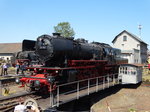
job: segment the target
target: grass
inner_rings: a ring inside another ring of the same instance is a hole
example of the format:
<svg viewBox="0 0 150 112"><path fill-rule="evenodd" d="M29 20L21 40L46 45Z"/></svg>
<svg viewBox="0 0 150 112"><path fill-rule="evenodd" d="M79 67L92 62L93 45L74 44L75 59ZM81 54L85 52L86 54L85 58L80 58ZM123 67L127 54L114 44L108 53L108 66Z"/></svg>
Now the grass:
<svg viewBox="0 0 150 112"><path fill-rule="evenodd" d="M143 75L149 75L150 74L150 70L147 68L143 68Z"/></svg>
<svg viewBox="0 0 150 112"><path fill-rule="evenodd" d="M143 72L142 79L143 81L150 82L150 70L147 68L143 68Z"/></svg>
<svg viewBox="0 0 150 112"><path fill-rule="evenodd" d="M13 67L9 67L8 70L8 74L15 74L16 73L16 69Z"/></svg>
<svg viewBox="0 0 150 112"><path fill-rule="evenodd" d="M142 77L142 81L145 83L150 84L150 75L146 76L144 76Z"/></svg>

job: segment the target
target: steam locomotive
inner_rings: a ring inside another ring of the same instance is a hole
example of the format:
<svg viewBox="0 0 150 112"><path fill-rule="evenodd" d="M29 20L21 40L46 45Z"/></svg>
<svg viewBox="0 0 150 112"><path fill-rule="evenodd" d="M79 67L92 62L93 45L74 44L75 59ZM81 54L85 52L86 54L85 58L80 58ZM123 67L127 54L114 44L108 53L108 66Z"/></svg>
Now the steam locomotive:
<svg viewBox="0 0 150 112"><path fill-rule="evenodd" d="M31 90L32 91L53 91L56 89L57 85L70 82L86 79L100 76L104 76L110 74L117 73L118 71L118 63L126 62L127 61L119 57L121 52L119 49L113 48L110 45L103 43L96 42L88 43L88 41L84 39L79 39L75 40L72 38L66 38L62 37L59 33L53 33L53 36L47 35L43 35L38 37L35 43L30 42L27 44L23 44L23 48L27 50L28 50L28 46L32 47L39 61L45 64L41 67L28 67L32 73L30 76L25 76L20 79L16 79L16 83L22 82L22 86L28 86Z"/></svg>
<svg viewBox="0 0 150 112"><path fill-rule="evenodd" d="M28 65L30 65L34 64L39 63L37 56L35 53L35 42L37 41L29 40L23 40L22 45L22 51L17 52L13 54L13 56L11 60L13 65L15 66L15 64L19 63L21 65L23 63L28 63Z"/></svg>

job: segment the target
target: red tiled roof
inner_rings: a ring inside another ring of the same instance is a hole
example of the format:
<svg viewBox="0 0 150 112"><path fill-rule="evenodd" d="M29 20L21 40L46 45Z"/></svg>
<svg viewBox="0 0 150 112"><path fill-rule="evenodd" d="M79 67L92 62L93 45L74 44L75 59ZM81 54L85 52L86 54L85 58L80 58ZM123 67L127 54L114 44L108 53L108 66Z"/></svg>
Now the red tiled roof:
<svg viewBox="0 0 150 112"><path fill-rule="evenodd" d="M0 53L12 53L17 52L22 50L22 43L0 43Z"/></svg>

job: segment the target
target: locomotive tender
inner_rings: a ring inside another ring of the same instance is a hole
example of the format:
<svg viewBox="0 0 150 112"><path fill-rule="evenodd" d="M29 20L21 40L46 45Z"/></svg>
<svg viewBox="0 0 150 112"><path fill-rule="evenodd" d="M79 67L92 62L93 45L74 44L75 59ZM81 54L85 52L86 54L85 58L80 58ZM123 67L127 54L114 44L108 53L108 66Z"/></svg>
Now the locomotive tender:
<svg viewBox="0 0 150 112"><path fill-rule="evenodd" d="M16 79L16 82L22 82L22 86L29 86L32 91L36 90L37 91L53 91L55 90L57 85L69 82L91 78L95 77L104 76L111 74L118 73L118 63L119 63L123 62L121 58L119 58L120 54L120 50L118 49L113 48L109 45L104 43L95 42L89 43L85 40L83 39L79 39L75 40L72 38L65 38L61 36L57 33L53 33L53 36L45 35L39 36L35 44L35 53L38 58L45 65L42 67L28 67L32 72L31 76L24 76L24 77L20 79ZM26 45L23 47L26 48ZM32 46L34 45L29 45Z"/></svg>

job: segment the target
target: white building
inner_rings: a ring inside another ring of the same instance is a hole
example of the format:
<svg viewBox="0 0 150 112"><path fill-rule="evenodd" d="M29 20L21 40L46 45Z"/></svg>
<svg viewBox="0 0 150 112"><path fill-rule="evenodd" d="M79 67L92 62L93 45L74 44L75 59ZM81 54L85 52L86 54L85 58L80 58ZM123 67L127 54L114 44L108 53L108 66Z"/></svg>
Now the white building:
<svg viewBox="0 0 150 112"><path fill-rule="evenodd" d="M147 59L147 49L148 51L147 46L148 44L141 40L140 38L133 34L125 30L124 30L115 37L112 42L113 43L113 47L121 49L122 56L123 58L127 58L128 59L128 63L139 63L141 64L146 63Z"/></svg>
<svg viewBox="0 0 150 112"><path fill-rule="evenodd" d="M13 55L13 53L18 52L22 50L22 43L0 43L0 58L7 60L7 59L10 60Z"/></svg>

